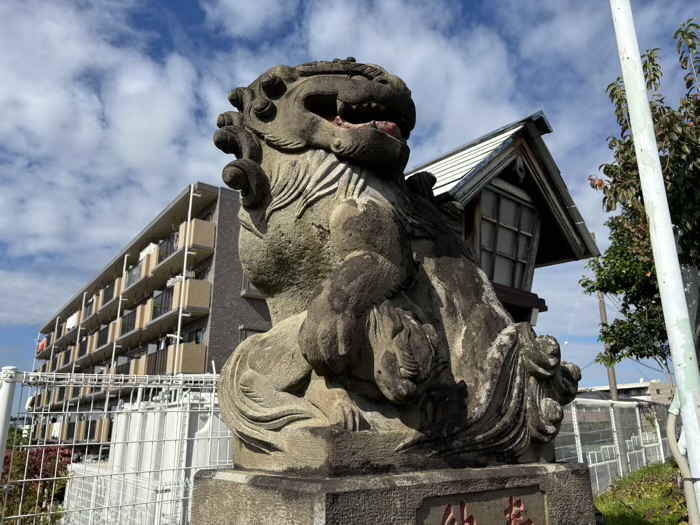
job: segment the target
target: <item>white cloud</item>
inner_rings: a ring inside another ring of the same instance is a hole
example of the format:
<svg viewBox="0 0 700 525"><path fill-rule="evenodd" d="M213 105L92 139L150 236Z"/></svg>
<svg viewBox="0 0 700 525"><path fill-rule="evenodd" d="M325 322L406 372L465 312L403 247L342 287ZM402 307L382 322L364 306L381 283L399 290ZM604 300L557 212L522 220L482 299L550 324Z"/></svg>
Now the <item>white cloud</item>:
<svg viewBox="0 0 700 525"><path fill-rule="evenodd" d="M201 4L205 12L206 20L211 27L221 31L230 36L236 38L252 39L263 36L268 36L285 24L293 23L301 6L300 0L203 0Z"/></svg>
<svg viewBox="0 0 700 525"><path fill-rule="evenodd" d="M153 36L133 27L141 4L111 0L72 3L7 0L0 2L0 200L0 294L13 299L0 305L0 325L41 324L187 184L196 180L219 184L221 170L227 159L210 144L217 113L230 109L225 98L230 88L247 84L274 64L352 56L361 61L378 63L405 80L413 92L419 120L411 142L412 166L539 109L544 109L555 130L545 138L586 221L604 247L606 234L599 195L588 188L586 178L611 156L604 140L616 128L604 89L620 73L608 7L574 0L545 0L535 3L516 0L495 0L479 12L469 12L456 0L425 3L417 0L305 0L274 1L201 0L205 23L197 31L216 31L217 47L206 49L205 38L183 52L166 49L156 57L148 51ZM565 339L594 341L598 331L597 301L578 292L582 263L538 270L534 289L546 299L551 311L541 316L537 331ZM634 6L642 48L661 46L668 71L675 60L669 40L677 24L689 16L689 2L641 2ZM593 342L575 348L573 341L565 350L583 367L598 353ZM670 90L669 103L679 96L682 86Z"/></svg>

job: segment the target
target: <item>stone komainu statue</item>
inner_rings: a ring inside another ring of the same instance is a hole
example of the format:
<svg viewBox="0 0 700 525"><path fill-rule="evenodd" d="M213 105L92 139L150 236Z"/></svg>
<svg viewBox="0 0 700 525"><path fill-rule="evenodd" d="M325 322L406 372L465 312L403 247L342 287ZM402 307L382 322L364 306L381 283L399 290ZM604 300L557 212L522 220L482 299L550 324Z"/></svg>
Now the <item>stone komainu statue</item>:
<svg viewBox="0 0 700 525"><path fill-rule="evenodd" d="M263 468L303 470L314 467L314 443L331 443L361 457L352 465L372 464L372 469L441 465L464 466L552 459L552 443L563 416L562 406L574 398L580 373L577 367L561 362L559 345L552 337L537 337L527 323L514 323L497 298L491 284L453 227L460 212L457 203L436 204L432 194L433 176L426 173L403 180L409 151L406 141L415 123L415 107L404 81L380 68L348 59L271 68L248 87L234 89L228 98L238 111L221 114L214 140L218 148L238 158L225 167L222 178L241 195L239 255L247 277L266 296L274 325L269 332L248 338L237 348L221 373L220 398L223 416L237 437L236 464ZM330 451L324 461L339 461Z"/></svg>

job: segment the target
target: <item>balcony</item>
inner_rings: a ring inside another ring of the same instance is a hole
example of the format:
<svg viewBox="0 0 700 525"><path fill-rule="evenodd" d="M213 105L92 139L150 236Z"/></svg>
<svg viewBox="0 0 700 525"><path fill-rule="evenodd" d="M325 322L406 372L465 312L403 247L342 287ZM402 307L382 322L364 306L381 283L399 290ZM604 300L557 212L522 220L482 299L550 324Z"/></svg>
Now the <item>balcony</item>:
<svg viewBox="0 0 700 525"><path fill-rule="evenodd" d="M130 361L130 374L133 375L140 375L138 376L146 375L147 371L147 355L140 356L142 357L135 358Z"/></svg>
<svg viewBox="0 0 700 525"><path fill-rule="evenodd" d="M126 279L126 283L125 287L129 288L142 279L144 266L145 266L144 259L141 259L138 263L127 270Z"/></svg>
<svg viewBox="0 0 700 525"><path fill-rule="evenodd" d="M99 349L106 345L110 342L110 325L103 326L99 331L98 330L96 347Z"/></svg>
<svg viewBox="0 0 700 525"><path fill-rule="evenodd" d="M96 301L94 296L87 301L83 313L83 321L84 321L90 318L94 314L96 309L95 307L95 303Z"/></svg>
<svg viewBox="0 0 700 525"><path fill-rule="evenodd" d="M176 363L176 345L170 345L166 349L155 352L146 356L146 373L149 375L160 375L184 373L198 374L206 372L206 346L193 343L180 343L179 354Z"/></svg>
<svg viewBox="0 0 700 525"><path fill-rule="evenodd" d="M162 316L171 310L173 306L173 300L174 288L166 288L166 290L162 292L158 296L154 295L153 302L153 308L152 319L156 319Z"/></svg>
<svg viewBox="0 0 700 525"><path fill-rule="evenodd" d="M60 372L64 372L69 371L73 364L73 347L69 347L68 349L60 353L58 356L57 368L53 371Z"/></svg>
<svg viewBox="0 0 700 525"><path fill-rule="evenodd" d="M86 337L82 338L78 345L78 351L76 355L76 360L78 360L88 355L88 349L89 339L86 335Z"/></svg>
<svg viewBox="0 0 700 525"><path fill-rule="evenodd" d="M52 346L51 344L52 334L49 334L43 339L39 342L36 352L36 357L39 359L45 359L50 356Z"/></svg>
<svg viewBox="0 0 700 525"><path fill-rule="evenodd" d="M114 367L113 373L119 375L129 375L131 368L131 364L130 360L120 364Z"/></svg>
<svg viewBox="0 0 700 525"><path fill-rule="evenodd" d="M167 279L170 275L181 272L184 262L186 222L182 222L177 231L161 242L157 264L151 273L163 280ZM216 227L212 222L194 219L190 223L190 234L187 261L188 267L195 266L211 256L214 252L216 233Z"/></svg>
<svg viewBox="0 0 700 525"><path fill-rule="evenodd" d="M129 312L122 316L121 321L120 336L123 336L135 330L136 328L137 313L137 309L136 309Z"/></svg>
<svg viewBox="0 0 700 525"><path fill-rule="evenodd" d="M115 297L116 285L117 280L112 282L103 289L102 300L102 306L108 303Z"/></svg>
<svg viewBox="0 0 700 525"><path fill-rule="evenodd" d="M142 318L143 328L137 335L143 340L150 340L168 333L173 333L176 329L182 284L179 280L173 287L152 298L144 305L145 309ZM201 317L208 315L211 295L211 283L201 280L189 279L185 281L183 311L187 316L188 322Z"/></svg>
<svg viewBox="0 0 700 525"><path fill-rule="evenodd" d="M163 240L159 243L158 258L158 264L159 264L169 257L179 249L178 242L179 244L179 229L170 234L167 238Z"/></svg>
<svg viewBox="0 0 700 525"><path fill-rule="evenodd" d="M145 303L134 307L119 319L119 324L115 329L116 339L119 349L119 353L122 354L136 347L142 341L147 340L151 334L146 334L142 329L146 323L150 321L152 309L152 298Z"/></svg>
<svg viewBox="0 0 700 525"><path fill-rule="evenodd" d="M121 292L122 286L125 281L122 277L118 277L102 290L100 296L99 307L97 310L97 314L86 323L86 327L89 329L97 328L101 322L103 324L115 318L117 313L119 303L118 299Z"/></svg>

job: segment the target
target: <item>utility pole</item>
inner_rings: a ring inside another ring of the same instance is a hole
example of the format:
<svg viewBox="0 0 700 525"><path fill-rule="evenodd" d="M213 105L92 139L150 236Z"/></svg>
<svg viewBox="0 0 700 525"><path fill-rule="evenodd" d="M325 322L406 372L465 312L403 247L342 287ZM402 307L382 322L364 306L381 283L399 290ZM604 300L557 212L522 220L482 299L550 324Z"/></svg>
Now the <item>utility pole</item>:
<svg viewBox="0 0 700 525"><path fill-rule="evenodd" d="M668 339L677 383L677 394L680 400L682 420L687 441L688 456L696 498L700 501L700 424L698 413L700 402L700 376L681 275L656 140L632 13L630 0L610 0L621 65L645 208L649 224L649 229Z"/></svg>
<svg viewBox="0 0 700 525"><path fill-rule="evenodd" d="M617 383L614 365L607 366L607 371L610 390L610 394L611 400L615 401L619 400L618 395ZM608 328L608 322L605 301L605 297L603 292L599 290L597 293L601 325L602 329ZM605 353L608 354L609 352L607 343L605 343ZM595 234L592 233L593 240L595 241Z"/></svg>
<svg viewBox="0 0 700 525"><path fill-rule="evenodd" d="M618 400L618 393L616 375L614 365L607 366L607 371L609 383L611 400L616 401ZM602 328L604 329L608 327L608 322L604 294L601 290L597 292L601 324ZM608 346L605 342L605 354L609 353Z"/></svg>

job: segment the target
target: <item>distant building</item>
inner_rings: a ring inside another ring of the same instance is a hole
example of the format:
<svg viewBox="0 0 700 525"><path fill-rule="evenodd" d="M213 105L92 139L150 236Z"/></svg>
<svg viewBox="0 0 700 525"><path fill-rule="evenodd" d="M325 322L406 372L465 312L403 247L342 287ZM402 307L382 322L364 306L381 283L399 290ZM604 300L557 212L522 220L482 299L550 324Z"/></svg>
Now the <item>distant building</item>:
<svg viewBox="0 0 700 525"><path fill-rule="evenodd" d="M40 364L36 372L130 375L198 374L219 371L239 342L252 334L269 330L270 320L264 297L245 280L238 258L238 222L239 198L237 192L199 182L185 189L92 279L47 321L35 353ZM33 396L32 412L46 414L33 437L42 441L109 441L111 423L107 420L85 421L85 416L73 422L60 415L70 403L79 412L88 407L107 402L106 411L110 413L119 402L119 395L95 386L47 388Z"/></svg>
<svg viewBox="0 0 700 525"><path fill-rule="evenodd" d="M675 390L674 386L668 383L663 383L657 380L641 381L637 383L619 384L617 386L619 396L639 400L665 404L670 404ZM609 399L610 393L610 388L608 384L603 386L599 386L580 388L578 394L599 394L600 399Z"/></svg>

